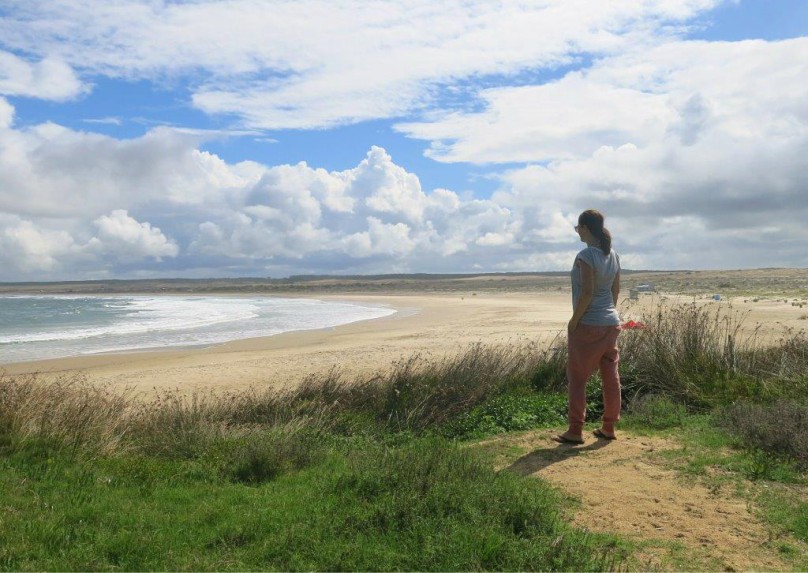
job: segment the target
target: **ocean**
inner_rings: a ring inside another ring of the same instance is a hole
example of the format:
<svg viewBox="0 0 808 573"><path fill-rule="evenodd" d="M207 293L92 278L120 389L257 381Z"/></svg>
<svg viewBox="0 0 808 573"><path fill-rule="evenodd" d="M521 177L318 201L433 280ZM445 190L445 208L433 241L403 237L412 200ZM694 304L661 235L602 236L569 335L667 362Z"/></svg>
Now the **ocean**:
<svg viewBox="0 0 808 573"><path fill-rule="evenodd" d="M135 296L14 295L0 297L0 365L16 362L111 352L120 352L172 347L206 346L233 340L279 334L286 332L326 328L391 315L397 311L385 307L362 304L299 298L189 296Z"/></svg>

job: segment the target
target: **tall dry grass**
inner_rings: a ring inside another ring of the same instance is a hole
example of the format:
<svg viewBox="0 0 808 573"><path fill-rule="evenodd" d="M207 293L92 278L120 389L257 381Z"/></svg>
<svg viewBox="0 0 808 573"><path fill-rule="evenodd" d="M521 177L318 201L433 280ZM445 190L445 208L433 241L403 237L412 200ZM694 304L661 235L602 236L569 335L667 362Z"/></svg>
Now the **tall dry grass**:
<svg viewBox="0 0 808 573"><path fill-rule="evenodd" d="M515 387L529 385L556 350L541 347L537 342L523 340L514 343L493 345L476 344L455 355L436 357L419 354L395 364L388 370L363 379L355 380L346 379L338 369L305 378L300 385L282 393L272 391L234 396L235 411L232 418L240 423L266 423L270 421L288 421L305 417L315 420L325 428L332 429L344 422L344 416L361 416L387 430L421 431L438 425L492 397Z"/></svg>
<svg viewBox="0 0 808 573"><path fill-rule="evenodd" d="M365 382L362 386L364 391L376 397L375 409L378 417L394 429L420 430L439 425L493 396L506 392L510 389L529 384L535 372L546 361L547 351L530 340L508 344L492 345L476 344L457 356L435 360L425 359L419 356L398 364L387 374Z"/></svg>
<svg viewBox="0 0 808 573"><path fill-rule="evenodd" d="M109 387L90 384L83 375L64 375L48 381L35 375L11 377L0 373L0 448L19 449L30 445L45 444L73 455L79 452L92 455L105 455L126 447L130 427L127 415L131 408L130 392L113 392Z"/></svg>
<svg viewBox="0 0 808 573"><path fill-rule="evenodd" d="M524 342L492 346L477 344L455 356L432 358L419 355L394 365L390 370L361 380L348 380L338 369L305 378L300 385L282 392L253 390L223 395L184 394L179 391L162 392L151 402L133 399L131 391L122 393L107 386L94 386L80 375L60 377L49 380L34 375L19 377L0 375L0 447L15 449L34 443L51 448L91 454L130 452L176 458L189 458L203 455L221 442L236 443L252 449L247 443L264 442L267 432L272 432L275 446L282 448L278 436L285 436L296 443L308 443L310 435L342 431L353 421L366 429L419 432L435 426L516 385L526 385L546 361L547 352L534 343Z"/></svg>
<svg viewBox="0 0 808 573"><path fill-rule="evenodd" d="M725 306L702 306L694 304L662 306L641 318L646 325L646 329L625 331L621 336L621 376L625 396L630 399L649 394L664 395L693 409L707 409L738 399L764 399L790 392L805 386L808 369L808 340L803 332L785 331L781 340L773 345L763 343L759 337L759 327L746 328L747 315Z"/></svg>

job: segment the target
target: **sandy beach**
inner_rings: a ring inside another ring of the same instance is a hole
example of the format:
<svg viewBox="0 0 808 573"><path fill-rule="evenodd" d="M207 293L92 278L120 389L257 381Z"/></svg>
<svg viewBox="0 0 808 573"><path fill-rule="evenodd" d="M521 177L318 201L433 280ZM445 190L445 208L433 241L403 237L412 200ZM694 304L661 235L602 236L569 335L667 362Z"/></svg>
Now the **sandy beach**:
<svg viewBox="0 0 808 573"><path fill-rule="evenodd" d="M476 343L492 344L531 340L549 343L564 329L572 309L569 291L524 293L490 292L468 293L314 295L319 299L361 302L394 308L397 312L389 317L358 322L329 329L295 332L268 337L234 341L209 347L84 356L5 365L1 369L10 375L36 373L47 377L83 373L91 382L132 389L143 397L165 390L216 392L269 387L282 388L297 384L307 376L337 368L347 377L368 376L387 369L394 363L419 354L437 358L455 354ZM804 317L808 310L793 306L784 299L754 301L740 297L731 301L733 309L745 316L744 323L747 331L759 327L760 336L774 340L788 329L800 330L808 325ZM684 295L654 295L620 306L624 319L638 318L663 301L667 304L697 300L698 304L720 304Z"/></svg>

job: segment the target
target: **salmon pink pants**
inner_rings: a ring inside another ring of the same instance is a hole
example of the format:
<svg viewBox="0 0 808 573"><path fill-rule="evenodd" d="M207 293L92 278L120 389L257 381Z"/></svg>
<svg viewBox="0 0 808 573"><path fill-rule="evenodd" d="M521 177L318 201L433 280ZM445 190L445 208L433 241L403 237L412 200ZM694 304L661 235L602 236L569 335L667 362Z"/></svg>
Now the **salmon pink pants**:
<svg viewBox="0 0 808 573"><path fill-rule="evenodd" d="M592 326L579 323L575 331L568 338L568 349L567 377L569 397L569 407L568 416L570 433L581 434L586 414L586 384L591 375L599 368L601 374L604 406L603 431L613 434L615 423L619 420L621 404L621 388L618 370L619 356L617 341L620 330L620 326Z"/></svg>

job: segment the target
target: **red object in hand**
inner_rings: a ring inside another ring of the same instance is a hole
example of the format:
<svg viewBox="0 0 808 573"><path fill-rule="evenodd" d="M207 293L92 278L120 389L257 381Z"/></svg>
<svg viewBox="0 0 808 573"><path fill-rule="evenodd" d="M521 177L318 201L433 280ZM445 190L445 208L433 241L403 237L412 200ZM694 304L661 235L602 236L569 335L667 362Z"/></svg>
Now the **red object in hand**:
<svg viewBox="0 0 808 573"><path fill-rule="evenodd" d="M623 329L641 329L645 328L645 327L644 323L640 322L636 322L632 320L629 320L629 321L622 324L621 327Z"/></svg>

